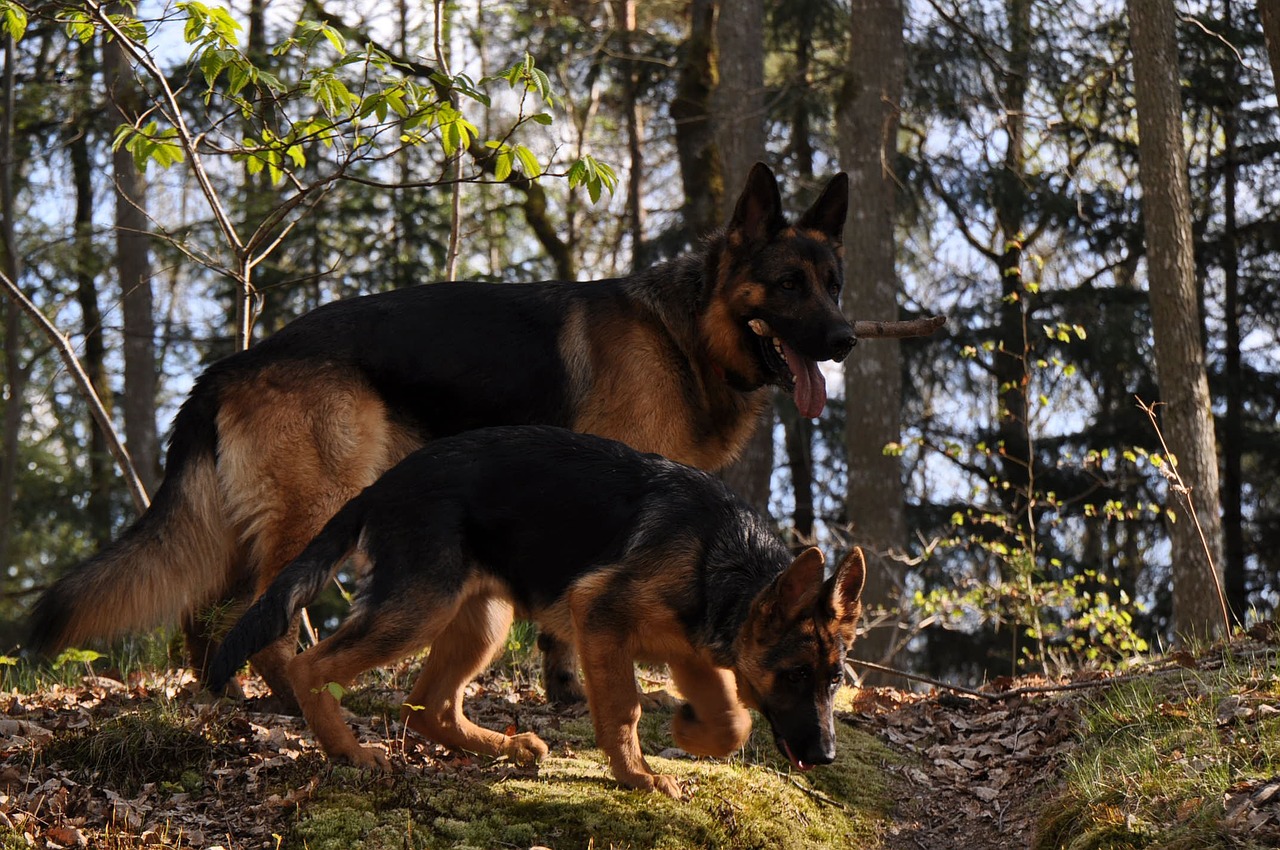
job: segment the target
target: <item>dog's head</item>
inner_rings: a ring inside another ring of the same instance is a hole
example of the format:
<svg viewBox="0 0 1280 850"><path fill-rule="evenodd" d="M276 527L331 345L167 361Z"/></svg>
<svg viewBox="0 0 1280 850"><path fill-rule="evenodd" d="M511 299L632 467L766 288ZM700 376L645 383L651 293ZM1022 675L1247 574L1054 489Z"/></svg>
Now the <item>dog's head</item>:
<svg viewBox="0 0 1280 850"><path fill-rule="evenodd" d="M842 233L848 209L849 178L841 172L832 179L815 202L794 225L788 225L781 211L781 198L772 171L758 162L751 172L724 237L714 288L704 315L704 329L714 357L730 379L748 390L771 383L792 393L802 416L817 417L827 402L825 384L816 362L823 360L843 360L857 341L852 326L842 313L839 301L843 284Z"/></svg>
<svg viewBox="0 0 1280 850"><path fill-rule="evenodd" d="M861 613L861 593L865 578L865 563L860 548L850 552L830 579L823 580L824 558L818 549L810 548L801 553L777 579L758 594L738 638L736 670L740 700L763 715L770 724L777 747L797 769L806 770L814 765L829 764L835 758L834 695L843 677L843 660L855 637L857 621Z"/></svg>

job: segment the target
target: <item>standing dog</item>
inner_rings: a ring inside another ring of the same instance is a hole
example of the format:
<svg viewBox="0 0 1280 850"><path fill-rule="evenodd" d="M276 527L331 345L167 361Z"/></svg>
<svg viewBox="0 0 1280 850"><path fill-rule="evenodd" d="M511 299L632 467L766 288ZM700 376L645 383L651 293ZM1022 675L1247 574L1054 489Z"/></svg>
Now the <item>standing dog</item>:
<svg viewBox="0 0 1280 850"><path fill-rule="evenodd" d="M675 742L690 753L725 757L743 745L752 725L744 705L758 710L770 723L778 749L799 769L831 762L836 754L832 702L855 631L865 570L860 550L854 550L825 582L822 552L812 547L794 558L762 519L712 476L652 454L644 456L614 441L549 427L489 428L439 440L408 457L341 509L228 634L211 668L210 686L221 688L250 656L279 639L350 555L362 573L352 612L336 633L290 661L287 675L308 722L328 756L368 767L387 767L382 751L360 746L344 722L328 684L348 685L362 671L432 647L401 716L410 730L446 746L530 763L547 754L547 745L533 733L504 735L470 723L462 711L464 688L500 650L515 611L578 649L597 743L606 753L615 777L626 787L681 796L674 777L654 774L642 757L635 729L641 713L633 666L635 659L666 663L686 700L673 721Z"/></svg>
<svg viewBox="0 0 1280 850"><path fill-rule="evenodd" d="M550 424L601 435L698 467L715 470L733 459L758 421L772 384L792 391L802 415L818 416L827 398L817 360L844 358L856 339L837 302L843 281L840 240L848 204L848 178L838 174L794 225L786 224L773 174L760 163L752 170L727 230L696 251L628 277L585 283L495 284L459 282L433 284L334 302L314 310L253 347L215 363L199 377L175 419L164 480L151 507L116 541L53 584L34 608L29 647L44 654L91 639L181 620L193 665L203 681L211 651L209 628L198 615L222 601L256 598L344 503L409 453L434 439L490 425ZM252 660L274 693L289 704L284 667L296 652L296 627ZM580 697L570 657L548 645L548 695L563 700Z"/></svg>

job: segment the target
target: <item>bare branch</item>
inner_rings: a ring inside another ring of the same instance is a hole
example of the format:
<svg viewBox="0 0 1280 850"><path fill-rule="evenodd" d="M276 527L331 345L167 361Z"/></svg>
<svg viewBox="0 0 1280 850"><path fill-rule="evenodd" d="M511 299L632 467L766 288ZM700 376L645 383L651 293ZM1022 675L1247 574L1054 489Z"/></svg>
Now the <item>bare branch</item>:
<svg viewBox="0 0 1280 850"><path fill-rule="evenodd" d="M860 339L883 338L904 338L928 336L945 326L946 319L942 316L931 317L902 321L854 321L854 333Z"/></svg>
<svg viewBox="0 0 1280 850"><path fill-rule="evenodd" d="M131 459L91 382L76 356L71 342L40 310L7 275L0 271L0 281L10 298L41 330L53 344L89 406L93 418L105 434L109 448L125 478L136 508L141 514L150 504L149 497L134 467Z"/></svg>

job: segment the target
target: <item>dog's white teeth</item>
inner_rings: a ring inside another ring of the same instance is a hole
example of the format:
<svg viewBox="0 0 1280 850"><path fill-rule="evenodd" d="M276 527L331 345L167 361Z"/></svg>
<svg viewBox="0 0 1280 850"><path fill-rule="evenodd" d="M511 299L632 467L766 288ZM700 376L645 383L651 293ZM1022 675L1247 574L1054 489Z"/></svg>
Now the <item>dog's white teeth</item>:
<svg viewBox="0 0 1280 850"><path fill-rule="evenodd" d="M771 341L777 353L785 359L785 355L783 349L782 344L779 338L775 337Z"/></svg>
<svg viewBox="0 0 1280 850"><path fill-rule="evenodd" d="M758 336L772 336L770 328L764 320L758 318L749 320L748 325Z"/></svg>

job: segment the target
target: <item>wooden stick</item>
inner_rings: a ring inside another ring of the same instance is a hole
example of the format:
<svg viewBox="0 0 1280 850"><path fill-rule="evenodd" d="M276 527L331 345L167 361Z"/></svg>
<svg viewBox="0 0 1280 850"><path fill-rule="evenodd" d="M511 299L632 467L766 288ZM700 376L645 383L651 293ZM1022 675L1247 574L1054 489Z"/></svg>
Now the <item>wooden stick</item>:
<svg viewBox="0 0 1280 850"><path fill-rule="evenodd" d="M901 338L929 336L945 325L946 319L942 316L931 317L904 321L855 321L853 325L855 334L859 339L882 338Z"/></svg>

